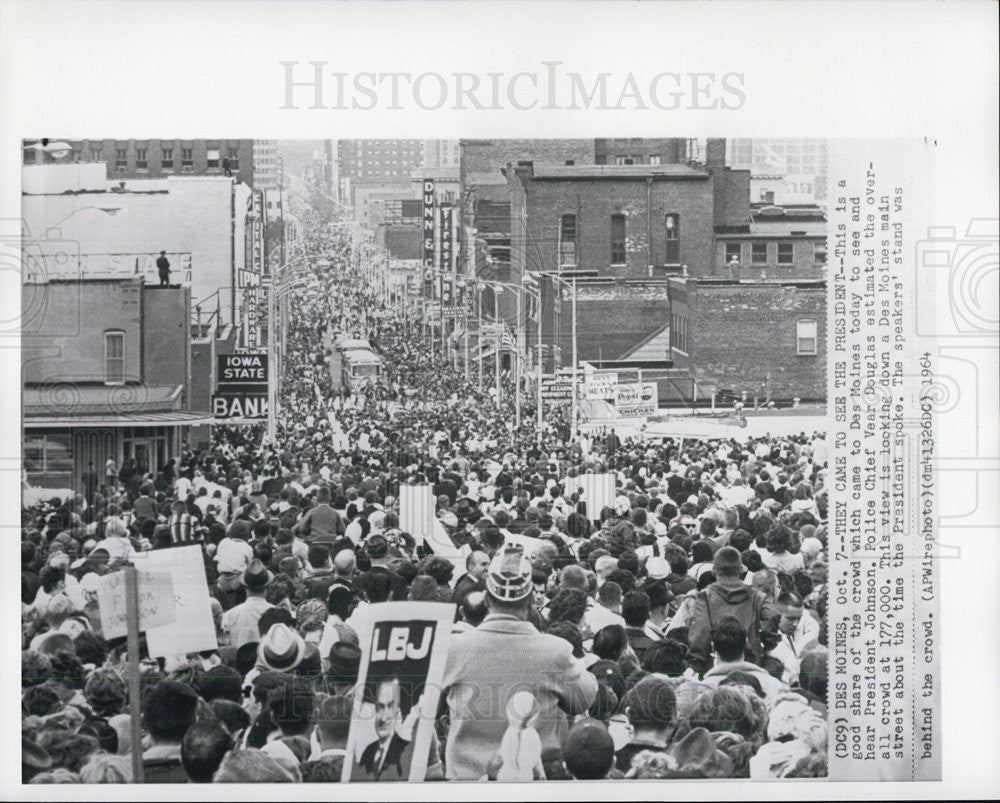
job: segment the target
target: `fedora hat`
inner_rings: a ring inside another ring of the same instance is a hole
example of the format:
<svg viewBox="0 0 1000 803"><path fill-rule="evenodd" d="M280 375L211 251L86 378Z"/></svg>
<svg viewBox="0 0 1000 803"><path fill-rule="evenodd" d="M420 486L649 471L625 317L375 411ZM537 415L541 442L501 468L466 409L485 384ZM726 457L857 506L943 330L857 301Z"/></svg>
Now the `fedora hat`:
<svg viewBox="0 0 1000 803"><path fill-rule="evenodd" d="M243 576L243 582L247 589L258 591L264 589L273 579L273 575L264 565L259 559L254 559L249 565Z"/></svg>
<svg viewBox="0 0 1000 803"><path fill-rule="evenodd" d="M284 623L279 623L272 626L262 638L258 650L259 663L271 670L279 672L289 672L301 663L306 651L306 645L304 639L294 630Z"/></svg>

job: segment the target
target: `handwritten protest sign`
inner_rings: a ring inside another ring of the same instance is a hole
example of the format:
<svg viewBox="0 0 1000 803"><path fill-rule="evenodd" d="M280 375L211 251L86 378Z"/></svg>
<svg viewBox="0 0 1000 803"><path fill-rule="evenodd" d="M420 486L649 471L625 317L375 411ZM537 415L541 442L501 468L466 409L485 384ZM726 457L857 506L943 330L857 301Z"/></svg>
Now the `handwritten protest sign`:
<svg viewBox="0 0 1000 803"><path fill-rule="evenodd" d="M139 627L142 632L152 627L170 625L176 621L172 575L167 571L152 570L144 566L137 569L139 607L138 614ZM109 640L127 635L127 600L124 571L119 571L103 576L98 591L98 601L103 637Z"/></svg>
<svg viewBox="0 0 1000 803"><path fill-rule="evenodd" d="M217 649L218 645L212 613L201 546L193 545L149 552L145 562L147 570L170 574L172 583L175 620L170 624L147 628L146 633L148 650L150 657L164 657Z"/></svg>

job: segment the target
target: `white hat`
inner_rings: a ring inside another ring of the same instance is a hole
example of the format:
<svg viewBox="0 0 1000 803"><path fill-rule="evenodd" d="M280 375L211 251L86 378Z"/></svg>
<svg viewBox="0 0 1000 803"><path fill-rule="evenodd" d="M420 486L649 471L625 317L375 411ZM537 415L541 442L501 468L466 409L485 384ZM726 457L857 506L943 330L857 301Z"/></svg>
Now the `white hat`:
<svg viewBox="0 0 1000 803"><path fill-rule="evenodd" d="M646 570L648 577L652 580L659 580L664 579L669 575L671 570L668 562L663 557L653 556L648 559L646 563Z"/></svg>

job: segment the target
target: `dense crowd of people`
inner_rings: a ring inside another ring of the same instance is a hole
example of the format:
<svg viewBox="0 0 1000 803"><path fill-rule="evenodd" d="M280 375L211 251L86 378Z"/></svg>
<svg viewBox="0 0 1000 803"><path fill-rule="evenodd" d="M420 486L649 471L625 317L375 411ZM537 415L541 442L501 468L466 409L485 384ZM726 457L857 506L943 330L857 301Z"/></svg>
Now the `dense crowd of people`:
<svg viewBox="0 0 1000 803"><path fill-rule="evenodd" d="M101 578L145 551L200 544L219 647L202 653L142 660L140 737L144 782L336 782L341 776L362 652L371 637L371 606L389 600L453 602L455 618L438 709L376 720L376 731L394 736L361 758L358 779L405 780L414 716L434 719L427 759L427 780L504 780L815 777L827 774L826 447L822 434L725 440L635 439L571 431L564 410L547 408L545 430L537 437L528 393L520 429L514 426L512 378L504 374L498 399L489 369L483 387L424 337L419 316L390 303L361 279L346 245L294 300L276 437L268 442L259 427L216 427L209 449L192 448L146 475L130 463L112 467L93 492L24 509L21 547L23 772L31 783L125 783L133 781L124 638L103 638L97 596ZM436 517L460 558L440 555L400 527L400 486L413 483L432 484ZM350 392L338 382L336 332L361 332L385 361L384 382ZM616 481L613 501L597 511L582 493L581 475L610 472Z"/></svg>

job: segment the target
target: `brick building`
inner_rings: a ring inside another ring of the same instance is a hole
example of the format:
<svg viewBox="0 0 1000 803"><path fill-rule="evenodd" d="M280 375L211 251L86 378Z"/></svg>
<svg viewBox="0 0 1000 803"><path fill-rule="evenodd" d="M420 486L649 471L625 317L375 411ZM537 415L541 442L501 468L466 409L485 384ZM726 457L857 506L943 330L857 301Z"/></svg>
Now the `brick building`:
<svg viewBox="0 0 1000 803"><path fill-rule="evenodd" d="M23 454L26 477L31 486L87 491L92 472L103 478L105 460L112 459L118 467L125 458L134 458L141 471L155 471L179 452L188 427L211 422L210 413L193 410L190 403L192 379L189 288L151 286L134 277L25 283L22 287L22 304Z"/></svg>
<svg viewBox="0 0 1000 803"><path fill-rule="evenodd" d="M594 139L594 163L600 165L626 165L683 163L688 160L688 147L686 139L626 138Z"/></svg>
<svg viewBox="0 0 1000 803"><path fill-rule="evenodd" d="M826 284L824 279L804 279L732 282L724 279L686 279L675 277L668 279L671 355L675 367L687 370L698 383L700 399L710 396L713 390L724 399L746 397L747 401L787 400L822 401L826 399Z"/></svg>
<svg viewBox="0 0 1000 803"><path fill-rule="evenodd" d="M825 212L817 206L781 206L756 204L751 207L751 222L748 230L732 231L724 228L716 231L715 275L730 276L729 264L735 256L740 265L740 275L744 278L759 278L762 273L768 278L778 279L805 278L819 278L825 275L827 256L826 243L827 229Z"/></svg>
<svg viewBox="0 0 1000 803"><path fill-rule="evenodd" d="M625 166L552 166L523 163L508 167L512 228L512 261L515 271L524 270L593 274L603 277L650 278L656 268L686 265L692 274L706 274L712 271L714 224L716 211L715 186L709 171L681 164Z"/></svg>
<svg viewBox="0 0 1000 803"><path fill-rule="evenodd" d="M27 234L38 235L27 252L29 273L36 265L46 275L64 278L113 275L144 275L149 283L158 282L155 259L164 249L171 264L171 282L189 286L193 303L219 310L220 321L231 324L242 316L242 298L237 291L238 277L252 259L244 242L251 227L251 188L226 176L184 177L170 176L156 180L108 180L100 164L48 164L22 168L22 221ZM69 249L71 260L55 259L58 252Z"/></svg>
<svg viewBox="0 0 1000 803"><path fill-rule="evenodd" d="M40 146L42 141L25 141L23 148L23 164L45 164L106 163L106 179L162 178L185 175L200 176L230 176L249 186L254 186L254 146L252 140L236 139L133 139L127 140L107 139L85 140L61 140L70 146L69 151L53 151Z"/></svg>
<svg viewBox="0 0 1000 803"><path fill-rule="evenodd" d="M341 179L393 180L408 181L413 170L421 167L423 161L424 141L417 139L355 139L351 140L338 140L337 145L338 173Z"/></svg>

